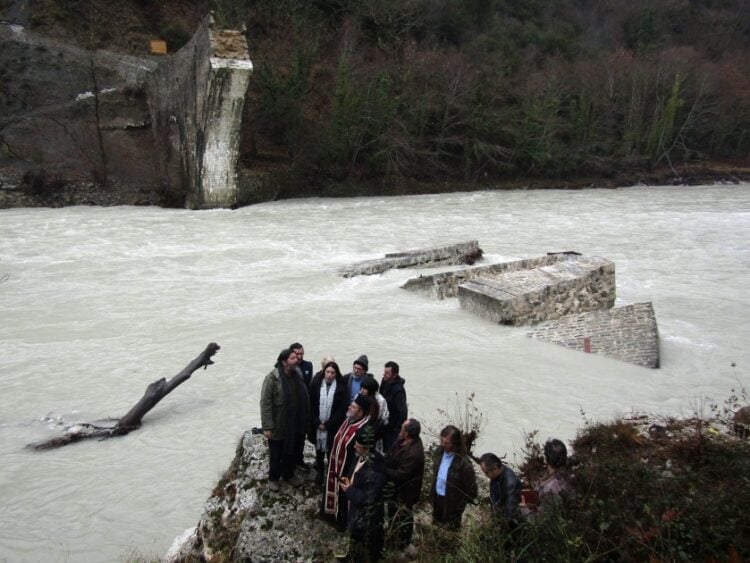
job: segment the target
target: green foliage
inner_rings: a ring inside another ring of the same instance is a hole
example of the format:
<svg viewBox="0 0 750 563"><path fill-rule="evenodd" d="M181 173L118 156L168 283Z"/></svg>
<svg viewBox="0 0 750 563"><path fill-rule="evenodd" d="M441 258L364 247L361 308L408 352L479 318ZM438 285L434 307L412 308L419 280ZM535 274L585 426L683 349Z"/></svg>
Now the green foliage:
<svg viewBox="0 0 750 563"><path fill-rule="evenodd" d="M750 501L750 443L725 434L722 419L669 420L649 425L645 420L587 424L573 443L575 455L569 473L572 490L561 495L558 503L550 503L534 518L524 520L514 529L489 519L469 520L467 533L450 536L438 529L426 533L421 548L423 560L450 561L648 561L741 561L750 557L750 525L743 511ZM540 448L532 431L527 441L523 476L538 475Z"/></svg>
<svg viewBox="0 0 750 563"><path fill-rule="evenodd" d="M256 92L259 98L256 113L256 126L259 133L286 147L290 156L294 156L304 141L305 104L312 89L312 71L318 47L315 39L305 41L299 37L293 48L288 66L284 67L268 62L261 63L254 74Z"/></svg>
<svg viewBox="0 0 750 563"><path fill-rule="evenodd" d="M655 107L655 114L652 123L646 148L646 152L653 160L658 161L663 157L668 155L673 145L676 120L678 112L684 104L683 100L680 97L680 91L681 79L678 72L674 77L672 88L668 98L664 101L663 105L660 104Z"/></svg>
<svg viewBox="0 0 750 563"><path fill-rule="evenodd" d="M508 175L558 177L602 174L666 164L673 166L699 158L744 158L750 150L750 58L745 50L716 53L699 22L720 25L733 48L750 47L750 24L737 24L747 35L729 29L725 13L745 14L745 8L736 0L730 0L722 7L706 2L693 3L689 13L666 0L625 5L578 0L512 2L508 0L334 0L305 3L294 0L256 0L250 8L260 36L248 35L259 47L252 50L257 69L252 82L253 158L278 163L281 149L294 178L307 176L306 186L346 182L395 184L414 181L490 182ZM702 45L701 50L680 42Z"/></svg>

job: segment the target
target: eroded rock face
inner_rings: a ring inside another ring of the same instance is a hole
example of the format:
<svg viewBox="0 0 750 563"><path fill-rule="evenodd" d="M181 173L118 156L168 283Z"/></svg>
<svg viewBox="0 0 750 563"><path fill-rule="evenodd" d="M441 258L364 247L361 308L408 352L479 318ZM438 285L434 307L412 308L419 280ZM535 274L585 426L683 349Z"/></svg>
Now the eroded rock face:
<svg viewBox="0 0 750 563"><path fill-rule="evenodd" d="M273 562L284 561L307 562L332 561L335 553L346 552L349 538L318 517L323 490L314 484L314 471L304 473L297 469L297 476L303 478L303 486L296 489L281 481L281 492L272 493L267 488L268 450L262 436L246 431L238 445L234 459L205 504L198 525L177 537L164 560L170 562L206 561L219 563L231 561L254 562ZM407 552L413 556L418 550L420 539L431 527L431 507L427 499L433 473L432 454L427 453L422 500L416 507L414 544ZM486 506L470 505L464 513L464 522L487 518ZM474 464L481 499L488 499L488 481L482 476L478 465ZM314 461L314 449L306 442L305 459L308 463Z"/></svg>
<svg viewBox="0 0 750 563"><path fill-rule="evenodd" d="M298 469L296 475L304 480L302 487L295 489L282 480L280 493L268 491L267 482L268 461L267 449L262 436L246 432L243 436L230 466L205 504L198 525L178 538L167 556L167 561L185 561L191 557L214 561L315 561L328 559L339 544L344 546L346 538L317 517L323 491L313 483L314 472L302 472ZM306 444L306 461L314 462L314 452L310 444Z"/></svg>

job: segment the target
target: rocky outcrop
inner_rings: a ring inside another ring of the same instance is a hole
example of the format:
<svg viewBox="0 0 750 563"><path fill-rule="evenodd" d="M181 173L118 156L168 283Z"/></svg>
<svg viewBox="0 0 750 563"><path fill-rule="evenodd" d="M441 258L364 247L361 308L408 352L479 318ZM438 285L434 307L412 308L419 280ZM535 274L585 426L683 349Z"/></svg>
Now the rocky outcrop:
<svg viewBox="0 0 750 563"><path fill-rule="evenodd" d="M267 447L262 436L248 431L242 437L233 460L205 504L198 525L177 537L164 560L173 563L191 561L226 562L232 561L255 562L295 561L300 562L332 561L336 553L347 552L348 537L318 517L323 491L313 483L313 473L303 474L303 486L295 489L282 481L280 493L269 492L267 485L268 462ZM415 560L413 556L418 550L420 539L431 527L431 510L427 498L433 472L431 455L427 455L421 503L416 506L414 546L393 560ZM487 506L469 506L464 515L464 521L486 518ZM475 463L480 500L488 497L487 483ZM306 442L305 458L309 463L314 459L313 447Z"/></svg>
<svg viewBox="0 0 750 563"><path fill-rule="evenodd" d="M341 271L342 277L353 277L359 275L369 275L378 274L394 268L431 267L445 265L471 264L482 258L482 251L479 247L477 241L470 241L451 245L424 249L410 250L402 252L386 254L384 258L365 261L353 265Z"/></svg>
<svg viewBox="0 0 750 563"><path fill-rule="evenodd" d="M323 492L313 483L313 474L303 474L303 486L296 489L283 482L280 493L270 492L266 486L268 467L267 448L261 435L246 432L241 439L231 464L205 504L198 525L176 539L165 560L173 562L191 560L257 562L330 560L333 552L346 546L346 538L317 517ZM306 444L306 458L309 463L315 459L311 444Z"/></svg>
<svg viewBox="0 0 750 563"><path fill-rule="evenodd" d="M651 368L658 368L660 363L658 331L655 315L652 303L648 302L620 307L565 316L559 319L541 323L528 333L528 336L576 350L603 355L627 362Z"/></svg>

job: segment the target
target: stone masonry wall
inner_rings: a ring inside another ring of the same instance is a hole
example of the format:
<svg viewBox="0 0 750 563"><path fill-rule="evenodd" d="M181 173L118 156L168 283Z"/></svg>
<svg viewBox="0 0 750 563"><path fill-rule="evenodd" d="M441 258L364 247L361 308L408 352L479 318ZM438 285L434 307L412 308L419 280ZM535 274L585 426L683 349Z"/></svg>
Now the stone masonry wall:
<svg viewBox="0 0 750 563"><path fill-rule="evenodd" d="M565 254L550 254L545 256L472 268L423 276L409 280L401 287L409 290L424 291L433 297L441 300L450 297L456 297L458 293L458 285L478 277L508 272L531 269L556 263L563 260L567 260L570 256Z"/></svg>
<svg viewBox="0 0 750 563"><path fill-rule="evenodd" d="M477 240L452 245L386 254L384 258L364 261L345 268L340 274L344 277L353 277L359 275L369 275L378 274L393 268L432 267L442 265L467 263L482 256Z"/></svg>
<svg viewBox="0 0 750 563"><path fill-rule="evenodd" d="M561 345L569 348L603 355L650 368L658 368L660 363L657 325L652 303L646 302L612 309L589 312L566 316L560 319L545 322L538 325L527 336Z"/></svg>
<svg viewBox="0 0 750 563"><path fill-rule="evenodd" d="M213 31L211 17L206 17L189 43L159 66L150 77L147 84L156 147L160 154L159 169L160 181L170 193L187 194L187 206L192 208L215 207L230 207L237 202L237 161L242 111L251 67L244 38L239 32ZM244 57L244 59L224 58L229 57Z"/></svg>
<svg viewBox="0 0 750 563"><path fill-rule="evenodd" d="M462 308L495 322L514 325L533 324L546 320L559 318L567 314L612 307L615 299L615 268L613 262L597 257L568 256L564 259L549 265L524 270L520 269L501 273L490 273L469 280L458 287L458 296Z"/></svg>

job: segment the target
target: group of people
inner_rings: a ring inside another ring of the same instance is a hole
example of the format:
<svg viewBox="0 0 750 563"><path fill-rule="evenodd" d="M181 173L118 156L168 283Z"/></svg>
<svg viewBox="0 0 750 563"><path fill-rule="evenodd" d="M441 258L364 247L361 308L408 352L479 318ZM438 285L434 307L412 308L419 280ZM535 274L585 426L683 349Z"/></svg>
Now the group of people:
<svg viewBox="0 0 750 563"><path fill-rule="evenodd" d="M353 361L351 372L344 375L332 357L323 358L320 371L314 374L312 363L304 359L304 347L296 342L280 353L274 367L264 380L260 398L261 426L269 447L268 488L279 492L282 479L296 488L303 483L295 474L296 469L309 469L303 458L305 438L315 445L315 483L324 488L320 514L350 536L348 560L377 561L382 555L386 528L395 549L403 549L411 543L414 525L413 508L420 501L425 463L425 453L419 420L409 418L405 384L396 361L385 362L380 384L369 371L369 359L363 354ZM473 462L466 452L461 431L450 424L440 432L440 444L435 453L431 493L433 523L449 529L458 530L467 504L475 502L478 492ZM532 516L540 505L523 502L519 477L494 454L488 453L479 458L480 468L490 480L490 499L493 513L514 522L520 516ZM540 496L565 489L565 481L553 469L538 490ZM561 468L565 461L565 445L556 440L547 461L550 468Z"/></svg>

